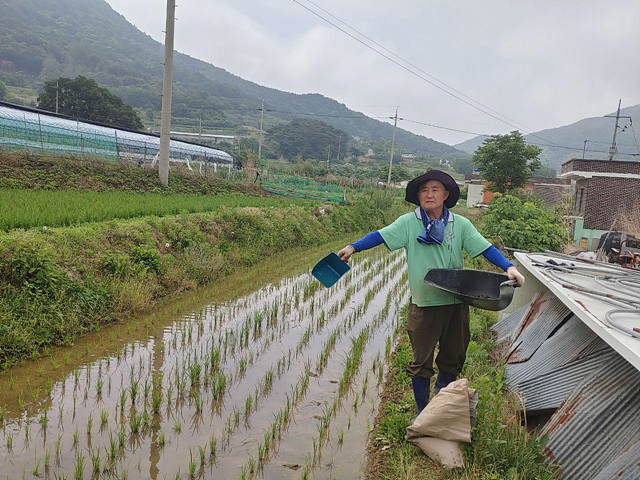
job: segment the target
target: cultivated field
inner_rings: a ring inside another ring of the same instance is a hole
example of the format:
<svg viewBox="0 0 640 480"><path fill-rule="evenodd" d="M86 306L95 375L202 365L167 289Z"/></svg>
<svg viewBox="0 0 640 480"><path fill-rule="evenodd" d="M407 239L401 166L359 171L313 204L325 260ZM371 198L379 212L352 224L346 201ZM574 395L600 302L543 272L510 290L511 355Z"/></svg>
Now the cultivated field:
<svg viewBox="0 0 640 480"><path fill-rule="evenodd" d="M175 194L167 195L156 193L98 192L93 191L59 190L0 189L0 230L9 230L17 228L26 229L45 226L50 227L76 225L81 223L130 218L217 211L221 206L234 207L261 207L299 205L313 205L317 202L281 197L261 197L237 194L217 195L185 194Z"/></svg>
<svg viewBox="0 0 640 480"><path fill-rule="evenodd" d="M124 324L87 338L65 351L62 362L53 357L0 375L0 451L3 477L94 478L357 478L377 407L378 393L397 328L399 308L409 300L403 256L378 249L355 258L352 271L333 288L324 290L309 274L290 277L232 301L211 304L173 319L151 316L144 321L149 334L136 340ZM108 352L83 365L77 361L93 349Z"/></svg>

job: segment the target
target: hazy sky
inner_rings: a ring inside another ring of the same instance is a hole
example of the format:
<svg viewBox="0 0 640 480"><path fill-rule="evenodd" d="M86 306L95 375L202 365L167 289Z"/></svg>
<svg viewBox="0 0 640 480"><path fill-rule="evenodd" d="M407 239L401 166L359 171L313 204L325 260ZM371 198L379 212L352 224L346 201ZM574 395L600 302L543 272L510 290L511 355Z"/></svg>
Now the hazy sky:
<svg viewBox="0 0 640 480"><path fill-rule="evenodd" d="M640 0L621 2L585 1L512 1L346 0L313 0L315 3L446 84L535 131L571 123L585 117L600 116L615 110L620 97L624 106L640 104ZM291 0L178 0L175 49L263 85L297 93L318 92L370 116L392 116L398 104L400 117L480 133L502 133L515 129L462 103L407 72L353 40ZM166 0L107 0L115 10L158 41L164 42ZM452 145L473 136L436 129L402 121L399 126ZM305 0L297 0L311 8L317 8Z"/></svg>

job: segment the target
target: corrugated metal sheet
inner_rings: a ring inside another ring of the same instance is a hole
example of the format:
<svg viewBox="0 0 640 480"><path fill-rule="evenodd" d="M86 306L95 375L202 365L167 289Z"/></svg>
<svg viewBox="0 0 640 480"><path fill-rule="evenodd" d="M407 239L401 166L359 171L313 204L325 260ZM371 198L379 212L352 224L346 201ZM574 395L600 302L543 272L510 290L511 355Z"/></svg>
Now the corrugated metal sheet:
<svg viewBox="0 0 640 480"><path fill-rule="evenodd" d="M586 376L581 386L574 391L553 415L541 431L549 437L545 452L551 460L561 465L564 480L591 480L615 463L622 470L633 465L638 459L633 457L621 458L621 453L626 452L640 440L640 417L638 410L640 395L640 372L621 356L617 355L591 375Z"/></svg>
<svg viewBox="0 0 640 480"><path fill-rule="evenodd" d="M605 363L609 362L617 355L615 351L606 345L604 349L580 358L563 366L520 383L516 390L524 399L526 413L554 410L558 408L580 384L586 376L600 369Z"/></svg>
<svg viewBox="0 0 640 480"><path fill-rule="evenodd" d="M528 312L532 302L523 306L506 316L491 328L496 332L498 341L507 341L512 342L514 336L519 326L527 313Z"/></svg>
<svg viewBox="0 0 640 480"><path fill-rule="evenodd" d="M517 337L512 346L507 363L513 363L522 362L528 360L545 341L571 314L569 308L549 291L545 291L532 303L517 333Z"/></svg>
<svg viewBox="0 0 640 480"><path fill-rule="evenodd" d="M636 442L633 446L623 453L600 472L593 480L609 480L613 479L620 480L635 480L640 479L640 442Z"/></svg>
<svg viewBox="0 0 640 480"><path fill-rule="evenodd" d="M594 344L603 349L607 345L575 316L571 316L568 321L540 346L535 353L528 361L517 363L507 363L506 367L507 377L507 382L511 388L518 389L521 383L563 366L583 356L585 351L593 351Z"/></svg>

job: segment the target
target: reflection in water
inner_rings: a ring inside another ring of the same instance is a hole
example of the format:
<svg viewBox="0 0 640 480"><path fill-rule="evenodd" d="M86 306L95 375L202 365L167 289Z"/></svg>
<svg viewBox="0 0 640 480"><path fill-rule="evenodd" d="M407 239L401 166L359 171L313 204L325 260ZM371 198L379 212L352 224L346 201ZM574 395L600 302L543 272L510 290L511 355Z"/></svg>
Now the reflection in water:
<svg viewBox="0 0 640 480"><path fill-rule="evenodd" d="M113 348L96 360L77 366L58 383L47 381L32 368L14 369L25 378L5 376L9 389L0 391L3 423L0 451L3 456L2 475L17 479L29 474L63 478L173 478L179 477L230 478L297 478L312 471L317 479L337 475L356 479L377 404L377 390L384 371L385 344L394 333L397 307L407 301L403 257L379 251L363 255L354 262L352 270L337 286L324 290L307 274L284 279L231 302L214 303L172 319L152 318L144 322L145 336L129 331L130 325L111 328ZM100 333L81 342L69 352L99 350L106 341ZM114 331L135 340L116 343Z"/></svg>

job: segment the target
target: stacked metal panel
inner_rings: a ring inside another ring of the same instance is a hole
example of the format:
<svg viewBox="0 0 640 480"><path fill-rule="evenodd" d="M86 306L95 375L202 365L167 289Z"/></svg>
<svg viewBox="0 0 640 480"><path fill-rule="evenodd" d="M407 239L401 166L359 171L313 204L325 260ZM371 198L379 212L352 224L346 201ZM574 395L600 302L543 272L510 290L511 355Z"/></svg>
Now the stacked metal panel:
<svg viewBox="0 0 640 480"><path fill-rule="evenodd" d="M551 461L560 465L564 479L572 480L640 479L640 416L637 411L640 401L640 372L609 346L547 290L539 295L525 308L512 313L494 326L499 338L511 343L507 350L506 367L508 384L523 397L524 408L528 414L553 413L540 432L548 436L546 453Z"/></svg>

